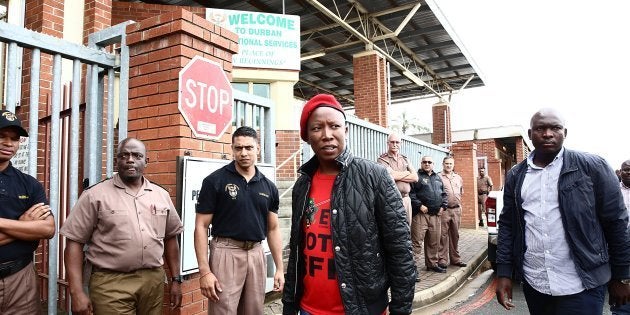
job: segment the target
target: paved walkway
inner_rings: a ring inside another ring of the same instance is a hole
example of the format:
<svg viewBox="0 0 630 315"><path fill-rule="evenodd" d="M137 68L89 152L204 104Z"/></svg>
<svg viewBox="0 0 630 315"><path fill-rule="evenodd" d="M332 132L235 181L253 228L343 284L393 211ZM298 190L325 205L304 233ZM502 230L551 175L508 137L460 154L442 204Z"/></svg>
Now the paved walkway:
<svg viewBox="0 0 630 315"><path fill-rule="evenodd" d="M419 267L421 282L416 285L416 291L413 304L414 309L439 301L454 292L479 266L485 260L487 253L487 231L484 227L476 230L472 229L460 229L460 235L459 248L462 261L467 263L468 267L461 267L449 266L446 273L436 273L431 271L427 271L423 261ZM268 296L267 300L272 300L265 304L265 311L264 315L271 315L282 314L282 304L279 298L273 299L277 296Z"/></svg>

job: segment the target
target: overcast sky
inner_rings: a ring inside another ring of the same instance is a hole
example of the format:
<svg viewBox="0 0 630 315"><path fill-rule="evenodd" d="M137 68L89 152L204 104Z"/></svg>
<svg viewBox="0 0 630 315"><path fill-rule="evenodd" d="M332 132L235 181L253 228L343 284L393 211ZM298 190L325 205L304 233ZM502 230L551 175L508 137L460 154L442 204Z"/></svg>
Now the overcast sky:
<svg viewBox="0 0 630 315"><path fill-rule="evenodd" d="M628 92L630 83L630 50L628 40L630 33L630 1L601 0L597 1L541 0L519 1L484 0L435 0L479 69L484 75L485 87L470 89L452 97L451 105L453 130L498 126L521 125L527 130L532 113L543 107L555 107L564 114L568 134L565 147L594 153L606 158L614 169L619 168L622 161L630 159L629 130L630 125ZM423 125L430 126L431 105L436 98L410 105ZM406 105L394 105L390 117L406 109Z"/></svg>

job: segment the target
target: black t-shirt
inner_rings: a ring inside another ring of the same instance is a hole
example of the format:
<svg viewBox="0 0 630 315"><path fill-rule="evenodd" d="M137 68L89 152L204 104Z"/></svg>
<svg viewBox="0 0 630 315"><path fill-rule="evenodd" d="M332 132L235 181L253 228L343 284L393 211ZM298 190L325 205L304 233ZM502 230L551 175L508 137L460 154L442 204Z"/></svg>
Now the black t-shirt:
<svg viewBox="0 0 630 315"><path fill-rule="evenodd" d="M260 241L266 238L267 230L267 219L269 211L277 213L279 206L279 196L277 188L273 182L267 178L256 168L256 175L248 182L236 170L234 161L215 171L204 179L196 207L196 213L213 214L211 236L227 237L243 241Z"/></svg>
<svg viewBox="0 0 630 315"><path fill-rule="evenodd" d="M33 205L39 203L48 203L43 186L36 179L29 175L23 173L10 164L4 171L0 172L0 217L8 219L16 220ZM39 244L39 240L32 241L16 240L0 247L0 263L17 259L33 253Z"/></svg>

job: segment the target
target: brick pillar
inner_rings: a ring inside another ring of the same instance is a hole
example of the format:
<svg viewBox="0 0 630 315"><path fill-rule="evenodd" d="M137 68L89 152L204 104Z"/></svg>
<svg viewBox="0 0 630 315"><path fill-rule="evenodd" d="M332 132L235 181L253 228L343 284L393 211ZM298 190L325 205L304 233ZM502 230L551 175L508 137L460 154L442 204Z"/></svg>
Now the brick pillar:
<svg viewBox="0 0 630 315"><path fill-rule="evenodd" d="M387 107L389 94L388 87L386 60L381 55L374 51L367 51L353 56L354 84L355 110L356 116L360 118L387 128L388 126L388 120Z"/></svg>
<svg viewBox="0 0 630 315"><path fill-rule="evenodd" d="M175 11L152 17L127 27L127 40L130 50L129 107L129 135L145 142L150 162L146 170L146 176L168 190L174 202L176 195L176 160L178 156L190 155L198 157L221 158L224 153L230 153L231 135L227 133L217 141L193 139L191 130L178 110L178 73L194 56L198 55L217 62L221 65L231 79L232 63L232 55L236 53L238 48L236 35L188 11L181 9ZM198 275L193 275L182 286L183 301L181 309L170 314L200 314L207 310L207 301L201 294L199 288Z"/></svg>
<svg viewBox="0 0 630 315"><path fill-rule="evenodd" d="M462 208L461 227L463 228L478 229L478 220L477 215L478 211L477 196L477 183L476 179L478 175L477 167L476 154L477 146L471 142L455 143L451 148L453 156L455 160L455 171L462 177L464 193L462 196Z"/></svg>
<svg viewBox="0 0 630 315"><path fill-rule="evenodd" d="M88 35L97 31L102 30L111 26L112 18L112 0L85 0L84 7L84 23L83 40L84 44L87 44L88 39Z"/></svg>
<svg viewBox="0 0 630 315"><path fill-rule="evenodd" d="M433 104L432 108L433 130L432 143L437 145L444 144L448 144L452 142L451 133L451 128L450 107L448 103L440 101L440 102Z"/></svg>

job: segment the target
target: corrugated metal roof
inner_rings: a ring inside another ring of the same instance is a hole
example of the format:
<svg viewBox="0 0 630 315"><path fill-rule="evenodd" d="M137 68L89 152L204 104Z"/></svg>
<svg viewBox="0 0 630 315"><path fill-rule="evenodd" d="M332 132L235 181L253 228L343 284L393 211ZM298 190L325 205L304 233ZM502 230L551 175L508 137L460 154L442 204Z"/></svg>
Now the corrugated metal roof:
<svg viewBox="0 0 630 315"><path fill-rule="evenodd" d="M483 78L441 13L438 6L431 0L391 0L383 1L361 0L318 0L321 4L341 17L348 24L368 38L378 47L426 83L426 86L420 86L405 75L403 70L393 66L390 67L391 96L394 101L456 91L463 87L467 88L483 86ZM301 16L301 56L324 53L319 57L301 61L300 81L295 85L294 92L296 97L307 99L317 93L324 91L335 93L345 106L352 107L354 98L353 73L353 55L366 50L366 44L356 36L316 8L313 4L313 0L260 0L238 1L180 0L151 0L138 2L185 5L224 9L274 13L283 13L284 2L284 13ZM378 36L397 29L417 3L421 5L397 36L379 39Z"/></svg>

